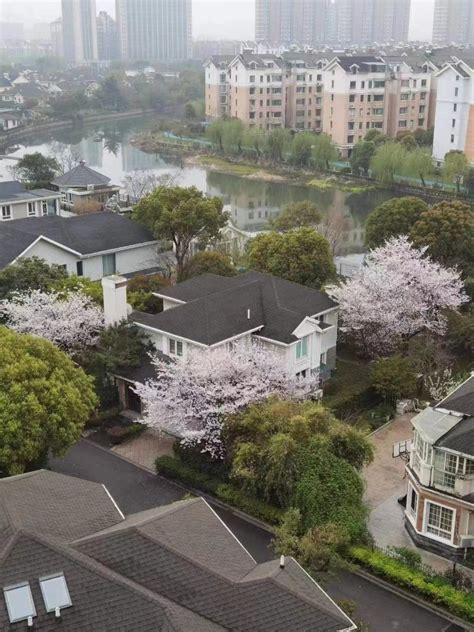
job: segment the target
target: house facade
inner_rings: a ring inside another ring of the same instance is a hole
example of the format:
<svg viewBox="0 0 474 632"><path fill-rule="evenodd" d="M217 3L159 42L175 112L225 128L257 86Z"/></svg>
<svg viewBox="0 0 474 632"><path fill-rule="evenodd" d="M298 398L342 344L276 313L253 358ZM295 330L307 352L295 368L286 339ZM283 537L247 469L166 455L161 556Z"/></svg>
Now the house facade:
<svg viewBox="0 0 474 632"><path fill-rule="evenodd" d="M112 212L102 212L93 214L69 217L51 216L25 218L6 222L0 228L0 269L12 264L22 258L37 257L43 259L50 265L55 264L64 268L68 273L96 280L112 274L130 274L150 269L157 265L157 242L146 228L122 216Z"/></svg>
<svg viewBox="0 0 474 632"><path fill-rule="evenodd" d="M46 189L39 189L27 190L20 182L14 181L0 182L0 221L6 221L20 219L30 217L38 217L56 215L60 214L60 196L57 192Z"/></svg>
<svg viewBox="0 0 474 632"><path fill-rule="evenodd" d="M119 186L110 184L110 178L92 169L86 165L85 161L80 161L80 163L68 172L55 178L51 184L56 187L60 194L62 208L70 213L79 214L84 212L88 212L88 207L95 206L94 210L102 210L112 196L118 196L120 190Z"/></svg>
<svg viewBox="0 0 474 632"><path fill-rule="evenodd" d="M406 527L414 542L421 547L451 558L463 559L468 550L474 550L474 374L437 405L425 409L412 419L414 433L409 462L406 467L407 481Z"/></svg>
<svg viewBox="0 0 474 632"><path fill-rule="evenodd" d="M231 349L234 344L255 341L283 357L289 374L305 376L317 373L322 380L328 377L335 367L338 319L338 305L324 293L267 274L249 272L233 277L223 277L212 274L204 274L154 294L163 300L163 312L156 314L137 312L128 313L126 297L126 279L115 277L103 280L105 317L108 323L117 322L127 317L145 333L158 351L170 358L183 359L194 349L213 349L225 346Z"/></svg>

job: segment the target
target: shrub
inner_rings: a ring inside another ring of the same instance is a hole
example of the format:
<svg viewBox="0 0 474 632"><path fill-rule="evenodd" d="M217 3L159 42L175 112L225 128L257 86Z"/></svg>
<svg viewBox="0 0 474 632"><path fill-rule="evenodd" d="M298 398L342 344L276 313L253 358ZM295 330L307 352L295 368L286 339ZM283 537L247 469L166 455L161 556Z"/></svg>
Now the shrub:
<svg viewBox="0 0 474 632"><path fill-rule="evenodd" d="M247 495L237 488L229 484L223 483L218 479L196 470L176 458L168 456L158 457L155 463L158 473L208 494L213 495L217 498L269 524L277 524L281 519L284 512L264 502Z"/></svg>
<svg viewBox="0 0 474 632"><path fill-rule="evenodd" d="M380 358L374 363L370 377L373 389L386 401L393 402L401 398L413 396L416 391L416 382L417 376L411 360L400 355L395 355L385 358Z"/></svg>
<svg viewBox="0 0 474 632"><path fill-rule="evenodd" d="M417 569L411 568L403 562L385 554L380 551L375 551L362 547L351 547L350 554L352 559L370 570L375 574L384 578L402 587L429 599L434 603L448 609L451 613L464 618L474 623L474 594L458 590L452 586L444 579L440 577L432 577Z"/></svg>

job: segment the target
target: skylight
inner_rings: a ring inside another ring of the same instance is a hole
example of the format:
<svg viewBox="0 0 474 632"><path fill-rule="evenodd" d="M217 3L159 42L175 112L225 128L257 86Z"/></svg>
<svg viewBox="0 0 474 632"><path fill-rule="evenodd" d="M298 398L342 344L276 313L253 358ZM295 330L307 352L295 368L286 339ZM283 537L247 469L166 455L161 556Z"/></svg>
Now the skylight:
<svg viewBox="0 0 474 632"><path fill-rule="evenodd" d="M47 613L48 612L54 612L57 608L62 609L72 606L72 602L70 596L66 581L63 573L57 573L59 574L41 578L39 581Z"/></svg>
<svg viewBox="0 0 474 632"><path fill-rule="evenodd" d="M29 583L26 582L4 588L4 595L10 623L18 622L36 616L36 611Z"/></svg>

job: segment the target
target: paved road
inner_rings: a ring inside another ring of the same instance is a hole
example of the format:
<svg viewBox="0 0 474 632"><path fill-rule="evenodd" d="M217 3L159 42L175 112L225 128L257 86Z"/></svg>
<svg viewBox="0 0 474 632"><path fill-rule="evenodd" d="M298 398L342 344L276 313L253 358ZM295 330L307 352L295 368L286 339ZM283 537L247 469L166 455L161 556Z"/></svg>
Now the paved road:
<svg viewBox="0 0 474 632"><path fill-rule="evenodd" d="M53 459L50 464L51 468L56 471L105 484L123 512L128 514L165 504L181 499L184 494L183 489L169 481L158 477L127 462L87 441L81 441L69 451L64 459ZM325 587L333 598L351 599L358 604L358 617L369 624L370 632L460 632L460 628L451 625L445 620L414 604L359 577L349 573L342 573ZM232 513L215 507L217 512L259 563L274 558L269 546L271 537L267 532L252 525Z"/></svg>

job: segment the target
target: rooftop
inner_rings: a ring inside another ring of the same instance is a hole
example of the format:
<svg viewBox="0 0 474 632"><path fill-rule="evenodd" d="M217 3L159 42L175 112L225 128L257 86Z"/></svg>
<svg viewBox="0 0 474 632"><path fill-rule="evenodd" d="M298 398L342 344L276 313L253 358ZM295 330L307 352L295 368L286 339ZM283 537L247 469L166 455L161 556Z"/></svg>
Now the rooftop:
<svg viewBox="0 0 474 632"><path fill-rule="evenodd" d="M110 178L92 169L86 165L84 161L81 161L80 163L68 172L55 178L52 182L54 185L62 187L72 187L85 188L90 185L99 186L105 186L110 182Z"/></svg>
<svg viewBox="0 0 474 632"><path fill-rule="evenodd" d="M39 198L52 197L60 197L58 192L46 189L39 189L29 190L21 183L17 181L5 181L0 183L0 202L17 202L35 200Z"/></svg>
<svg viewBox="0 0 474 632"><path fill-rule="evenodd" d="M0 268L8 265L20 255L40 236L51 240L82 255L89 255L94 253L134 246L155 241L153 234L143 226L127 218L112 212L101 212L71 217L52 216L23 218L2 223L0 233Z"/></svg>
<svg viewBox="0 0 474 632"><path fill-rule="evenodd" d="M305 317L312 316L336 307L336 303L324 293L271 275L257 272L248 272L234 277L224 277L212 274L205 274L162 290L155 294L183 303L155 315L138 312L132 313L131 318L135 322L179 336L209 346L249 331L258 331L261 336L287 344L298 340L292 333Z"/></svg>
<svg viewBox="0 0 474 632"><path fill-rule="evenodd" d="M277 560L258 565L247 551L202 498L177 502L124 517L103 485L41 470L0 481L0 589L22 586L32 597L19 605L33 610L34 629L40 632L57 630L58 622L53 611L49 610L40 584L47 577L58 577L67 597L60 607L61 625L67 630L130 630L141 632L156 630L215 632L227 630L252 631L281 630L333 632L354 629L354 625L292 558L286 558L282 569ZM12 629L4 595L0 595L0 630ZM18 622L19 630L27 629Z"/></svg>

